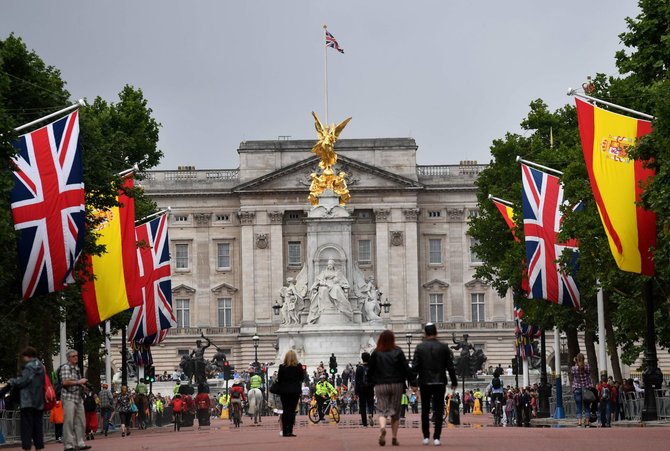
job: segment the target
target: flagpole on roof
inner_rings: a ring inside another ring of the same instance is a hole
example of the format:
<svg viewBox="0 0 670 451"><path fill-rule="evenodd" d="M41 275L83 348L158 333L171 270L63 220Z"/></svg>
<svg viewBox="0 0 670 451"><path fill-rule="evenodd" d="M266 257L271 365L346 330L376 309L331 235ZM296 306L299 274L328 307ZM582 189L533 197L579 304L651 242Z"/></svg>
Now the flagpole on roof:
<svg viewBox="0 0 670 451"><path fill-rule="evenodd" d="M524 159L519 156L516 157L516 162L523 163L527 165L546 170L554 173L559 175L563 175L563 172L549 167L532 162Z"/></svg>
<svg viewBox="0 0 670 451"><path fill-rule="evenodd" d="M55 112L35 120L28 123L15 128L14 131L18 132L34 125L52 118L57 116L71 111L77 109L82 106L86 106L86 102L82 99L79 99L78 101L67 107Z"/></svg>
<svg viewBox="0 0 670 451"><path fill-rule="evenodd" d="M122 171L117 174L120 177L124 177L135 172L139 170L138 164L134 164L132 168Z"/></svg>
<svg viewBox="0 0 670 451"><path fill-rule="evenodd" d="M569 88L567 94L569 96L573 96L582 98L597 103L603 104L622 111L633 114L638 115L642 117L650 120L654 120L656 118L654 116L625 107L609 102L592 97L585 94L581 94L577 92L577 90L573 88Z"/></svg>
<svg viewBox="0 0 670 451"><path fill-rule="evenodd" d="M325 112L325 121L326 127L328 124L328 76L327 53L327 45L325 45L327 37L326 32L327 34L327 25L323 24L324 34L324 46L323 44L324 52L324 90Z"/></svg>

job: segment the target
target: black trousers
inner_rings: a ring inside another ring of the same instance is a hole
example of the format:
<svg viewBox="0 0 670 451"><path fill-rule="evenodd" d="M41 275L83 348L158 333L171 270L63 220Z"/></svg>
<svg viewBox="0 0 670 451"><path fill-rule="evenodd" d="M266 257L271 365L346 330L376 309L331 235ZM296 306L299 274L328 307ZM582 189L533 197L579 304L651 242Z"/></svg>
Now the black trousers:
<svg viewBox="0 0 670 451"><path fill-rule="evenodd" d="M42 424L43 411L32 408L25 408L21 410L21 436L22 448L25 450L31 450L33 443L36 450L44 449L43 430L43 422Z"/></svg>
<svg viewBox="0 0 670 451"><path fill-rule="evenodd" d="M367 415L372 415L374 408L374 388L372 387L362 389L362 390L359 396L359 410L361 417L363 426L366 427L368 426L368 420Z"/></svg>
<svg viewBox="0 0 670 451"><path fill-rule="evenodd" d="M282 428L283 436L287 436L293 434L293 430L295 422L297 404L301 394L295 393L297 394L280 394L280 401L281 399L283 413L282 414Z"/></svg>
<svg viewBox="0 0 670 451"><path fill-rule="evenodd" d="M433 438L439 440L441 435L441 431L443 424L444 402L446 385L440 384L434 385L420 385L421 405L421 410L422 430L424 438L430 438L430 421L431 401L432 399L432 406L435 423Z"/></svg>
<svg viewBox="0 0 670 451"><path fill-rule="evenodd" d="M328 399L329 398L317 395L315 397L317 405L317 409L320 420L324 420L324 416L323 407L326 402L328 402Z"/></svg>

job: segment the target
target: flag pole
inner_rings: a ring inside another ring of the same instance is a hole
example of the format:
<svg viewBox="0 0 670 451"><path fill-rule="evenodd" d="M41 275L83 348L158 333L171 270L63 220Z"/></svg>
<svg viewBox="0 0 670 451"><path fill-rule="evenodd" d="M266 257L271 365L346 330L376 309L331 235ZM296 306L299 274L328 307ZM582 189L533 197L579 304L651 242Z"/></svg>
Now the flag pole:
<svg viewBox="0 0 670 451"><path fill-rule="evenodd" d="M48 115L40 118L28 123L15 128L14 131L18 132L22 130L30 127L36 124L52 118L54 117L71 111L77 109L82 106L86 106L86 102L82 99L79 99L78 101L67 107L55 112Z"/></svg>
<svg viewBox="0 0 670 451"><path fill-rule="evenodd" d="M563 172L549 167L532 162L524 159L519 156L516 157L516 162L523 163L527 165L546 170L554 173L559 175L563 175Z"/></svg>
<svg viewBox="0 0 670 451"><path fill-rule="evenodd" d="M324 90L325 112L325 124L328 125L328 76L327 53L327 46L325 45L326 39L327 25L323 24L324 34L324 46L323 44L324 52Z"/></svg>
<svg viewBox="0 0 670 451"><path fill-rule="evenodd" d="M134 165L132 168L122 171L117 174L119 177L123 177L128 175L139 170L138 164L134 164Z"/></svg>
<svg viewBox="0 0 670 451"><path fill-rule="evenodd" d="M164 213L169 212L171 211L171 207L167 207L166 209L162 209L157 212L154 213L144 217L135 221L135 225L137 225L147 220L160 215Z"/></svg>
<svg viewBox="0 0 670 451"><path fill-rule="evenodd" d="M512 202L496 197L492 196L494 195L489 194L488 197L488 199L499 202L505 205L512 207L514 207L514 203L513 205Z"/></svg>
<svg viewBox="0 0 670 451"><path fill-rule="evenodd" d="M567 94L569 96L573 96L582 98L597 103L603 104L619 110L637 115L650 120L654 120L656 118L654 116L641 112L625 107L609 102L592 97L584 94L580 94L573 88L569 88Z"/></svg>

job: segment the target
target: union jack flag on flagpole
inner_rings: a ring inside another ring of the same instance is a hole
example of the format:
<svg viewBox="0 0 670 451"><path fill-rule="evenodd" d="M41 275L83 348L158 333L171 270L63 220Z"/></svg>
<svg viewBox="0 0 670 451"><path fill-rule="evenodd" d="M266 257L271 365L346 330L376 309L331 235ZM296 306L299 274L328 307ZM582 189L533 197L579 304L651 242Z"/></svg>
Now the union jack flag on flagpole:
<svg viewBox="0 0 670 451"><path fill-rule="evenodd" d="M62 290L65 285L74 281L72 274L74 266L83 249L85 218L85 200L82 159L79 143L78 110L46 126L20 137L14 144L19 153L13 159L15 184L10 194L10 199L14 225L18 233L18 249L22 278L22 299Z"/></svg>
<svg viewBox="0 0 670 451"><path fill-rule="evenodd" d="M561 271L556 262L565 248L572 250L574 259L578 254L578 243L573 239L561 244L557 239L563 217L559 208L563 203L563 189L557 177L522 164L522 179L523 187L522 194L526 256L528 264L528 276L530 287L529 298L538 299L545 299L551 302L580 309L580 296L577 284L572 275Z"/></svg>
<svg viewBox="0 0 670 451"><path fill-rule="evenodd" d="M326 30L325 32L326 38L326 46L332 48L336 49L340 53L344 54L344 50L340 47L337 41L331 33Z"/></svg>
<svg viewBox="0 0 670 451"><path fill-rule="evenodd" d="M143 243L143 247L138 248L138 259L140 271L140 283L142 287L143 305L134 308L129 324L128 341L148 346L160 343L166 336L169 328L176 327L176 319L172 310L171 277L167 220L166 214L136 227L136 238L138 242Z"/></svg>

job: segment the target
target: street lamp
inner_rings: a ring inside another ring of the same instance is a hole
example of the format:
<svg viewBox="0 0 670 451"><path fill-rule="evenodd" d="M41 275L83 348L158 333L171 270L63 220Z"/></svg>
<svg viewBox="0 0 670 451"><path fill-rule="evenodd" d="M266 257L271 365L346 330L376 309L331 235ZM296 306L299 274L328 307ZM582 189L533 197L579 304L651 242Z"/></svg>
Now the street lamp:
<svg viewBox="0 0 670 451"><path fill-rule="evenodd" d="M555 419L565 419L565 414L562 395L562 355L564 352L567 336L564 332L559 335L558 330L555 331L554 346L559 348L554 350L555 354L558 350L558 358L554 360L558 362L557 374L555 383L556 387L556 406L554 414Z"/></svg>
<svg viewBox="0 0 670 451"><path fill-rule="evenodd" d="M259 336L255 335L252 338L255 351L255 355L254 366L257 372L259 371L260 367L258 360L258 348L260 339Z"/></svg>
<svg viewBox="0 0 670 451"><path fill-rule="evenodd" d="M390 311L391 303L387 300L389 299L385 299L385 302L379 304L381 308L382 306L384 313L389 313Z"/></svg>
<svg viewBox="0 0 670 451"><path fill-rule="evenodd" d="M278 302L279 301L275 300L275 303L272 307L274 315L277 316L279 315L282 307Z"/></svg>
<svg viewBox="0 0 670 451"><path fill-rule="evenodd" d="M405 336L407 345L408 345L408 360L411 360L411 347L412 339L413 337L411 333L407 333Z"/></svg>

